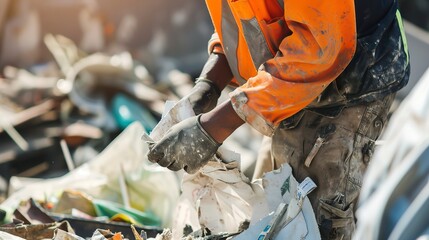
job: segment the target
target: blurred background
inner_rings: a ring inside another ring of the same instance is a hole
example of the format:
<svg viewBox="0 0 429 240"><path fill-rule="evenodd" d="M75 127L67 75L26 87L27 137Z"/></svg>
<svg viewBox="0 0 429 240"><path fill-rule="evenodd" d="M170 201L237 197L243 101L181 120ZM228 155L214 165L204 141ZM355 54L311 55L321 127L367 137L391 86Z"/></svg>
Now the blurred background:
<svg viewBox="0 0 429 240"><path fill-rule="evenodd" d="M0 120L0 164L0 200L21 186L9 186L10 177L50 178L60 176L92 159L99 153L123 130L133 121L139 121L149 133L161 117L166 100L178 100L192 88L194 80L199 74L207 58L207 42L214 31L204 1L190 0L167 0L147 1L127 0L121 1L101 0L0 0ZM255 131L245 126L239 129L228 145L242 154L242 163L250 177L261 136ZM71 162L65 161L69 151Z"/></svg>

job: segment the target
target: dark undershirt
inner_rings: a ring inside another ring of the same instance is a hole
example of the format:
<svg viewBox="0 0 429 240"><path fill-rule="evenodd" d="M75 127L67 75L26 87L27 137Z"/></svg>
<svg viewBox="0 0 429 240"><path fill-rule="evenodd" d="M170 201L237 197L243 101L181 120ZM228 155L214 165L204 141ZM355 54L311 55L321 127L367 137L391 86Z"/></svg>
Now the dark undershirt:
<svg viewBox="0 0 429 240"><path fill-rule="evenodd" d="M361 37L369 34L376 28L378 20L381 20L393 4L394 0L355 0L355 5L356 19L358 36Z"/></svg>

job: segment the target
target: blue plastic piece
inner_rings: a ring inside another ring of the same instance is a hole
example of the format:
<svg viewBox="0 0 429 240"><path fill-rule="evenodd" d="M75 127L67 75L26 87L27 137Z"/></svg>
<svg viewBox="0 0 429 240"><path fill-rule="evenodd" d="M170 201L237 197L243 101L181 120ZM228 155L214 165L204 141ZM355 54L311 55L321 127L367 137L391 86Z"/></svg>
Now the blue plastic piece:
<svg viewBox="0 0 429 240"><path fill-rule="evenodd" d="M129 125L135 121L140 122L143 126L147 133L150 133L156 125L158 121L155 118L150 112L150 111L143 107L135 101L131 99L123 94L117 94L112 101L112 113L120 129L125 129Z"/></svg>

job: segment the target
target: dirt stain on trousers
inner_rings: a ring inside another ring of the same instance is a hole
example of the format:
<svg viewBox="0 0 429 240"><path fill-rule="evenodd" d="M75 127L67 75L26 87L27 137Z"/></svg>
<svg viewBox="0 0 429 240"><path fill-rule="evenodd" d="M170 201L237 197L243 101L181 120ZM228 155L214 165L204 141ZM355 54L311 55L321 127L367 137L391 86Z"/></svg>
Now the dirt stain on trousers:
<svg viewBox="0 0 429 240"><path fill-rule="evenodd" d="M272 163L276 169L286 162L291 165L295 178L300 182L306 177L311 177L318 185L317 189L310 194L309 198L315 211L321 233L323 239L350 239L355 228L355 219L354 215L355 207L362 184L362 179L375 147L375 143L387 121L389 110L394 98L394 93L384 98L367 104L345 108L338 116L331 118L308 111L304 111L280 125L272 137L272 145L271 150L273 158Z"/></svg>

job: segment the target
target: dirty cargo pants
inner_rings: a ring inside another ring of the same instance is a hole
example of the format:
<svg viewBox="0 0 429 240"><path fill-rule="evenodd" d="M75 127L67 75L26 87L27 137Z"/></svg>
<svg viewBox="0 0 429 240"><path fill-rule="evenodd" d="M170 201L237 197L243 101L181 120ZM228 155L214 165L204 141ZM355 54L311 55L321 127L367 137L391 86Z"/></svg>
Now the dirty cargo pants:
<svg viewBox="0 0 429 240"><path fill-rule="evenodd" d="M281 124L272 137L272 152L274 169L279 167L287 161L291 166L295 177L300 183L308 176L319 186L309 195L320 229L322 239L350 239L355 227L354 209L361 188L363 176L374 150L375 142L386 124L388 112L394 98L394 93L380 100L371 103L346 108L335 118L326 117L307 110L291 124Z"/></svg>

